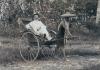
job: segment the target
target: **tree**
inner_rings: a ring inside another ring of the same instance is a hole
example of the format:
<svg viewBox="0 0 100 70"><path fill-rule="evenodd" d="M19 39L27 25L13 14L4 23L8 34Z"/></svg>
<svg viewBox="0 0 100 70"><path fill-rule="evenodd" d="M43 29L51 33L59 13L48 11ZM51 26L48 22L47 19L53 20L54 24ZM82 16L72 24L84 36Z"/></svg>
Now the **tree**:
<svg viewBox="0 0 100 70"><path fill-rule="evenodd" d="M99 23L100 21L100 0L98 0L98 2L97 13L96 19L96 23Z"/></svg>
<svg viewBox="0 0 100 70"><path fill-rule="evenodd" d="M96 15L96 10L97 4L97 0L86 0L88 1L84 0L77 0L75 4L76 4L75 7L76 13L82 13L82 10L85 10L87 14L91 15L89 16ZM84 12L83 11L83 13L84 13Z"/></svg>

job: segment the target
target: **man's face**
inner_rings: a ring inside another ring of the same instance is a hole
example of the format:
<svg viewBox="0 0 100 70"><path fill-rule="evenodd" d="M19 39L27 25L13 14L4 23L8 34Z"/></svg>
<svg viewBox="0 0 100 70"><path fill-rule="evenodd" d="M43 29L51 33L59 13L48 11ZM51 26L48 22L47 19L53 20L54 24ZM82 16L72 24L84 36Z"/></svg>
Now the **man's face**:
<svg viewBox="0 0 100 70"><path fill-rule="evenodd" d="M70 21L70 18L68 17L63 18L68 22Z"/></svg>
<svg viewBox="0 0 100 70"><path fill-rule="evenodd" d="M38 15L34 15L34 20L38 20L39 18L39 16Z"/></svg>

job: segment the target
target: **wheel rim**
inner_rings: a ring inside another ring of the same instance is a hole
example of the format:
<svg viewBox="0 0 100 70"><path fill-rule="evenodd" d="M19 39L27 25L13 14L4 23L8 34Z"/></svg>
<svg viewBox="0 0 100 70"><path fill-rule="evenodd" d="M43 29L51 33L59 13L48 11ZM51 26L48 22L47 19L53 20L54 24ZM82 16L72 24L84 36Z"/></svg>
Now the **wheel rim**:
<svg viewBox="0 0 100 70"><path fill-rule="evenodd" d="M20 55L21 55L21 57L24 61L31 61L31 60L33 61L36 60L37 57L38 57L39 51L40 49L39 41L38 38L32 33L31 32L27 32L22 35L21 39L20 39L20 44L19 44L19 47L20 47L19 49L20 49ZM32 45L30 46L29 39L31 41ZM29 38L29 35L31 35L31 37ZM30 39L31 39L31 40Z"/></svg>

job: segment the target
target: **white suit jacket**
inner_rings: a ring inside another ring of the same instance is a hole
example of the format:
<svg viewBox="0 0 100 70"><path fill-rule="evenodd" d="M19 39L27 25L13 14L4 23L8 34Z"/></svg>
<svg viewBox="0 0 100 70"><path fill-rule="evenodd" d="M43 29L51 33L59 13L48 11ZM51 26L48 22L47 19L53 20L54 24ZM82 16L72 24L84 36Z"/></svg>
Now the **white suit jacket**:
<svg viewBox="0 0 100 70"><path fill-rule="evenodd" d="M46 28L46 24L45 26L41 21L37 20L35 20L26 25L26 28L32 30L32 32L35 32L33 33L37 35L41 35L45 34L47 39L50 40L52 39L50 35L49 34L49 33Z"/></svg>

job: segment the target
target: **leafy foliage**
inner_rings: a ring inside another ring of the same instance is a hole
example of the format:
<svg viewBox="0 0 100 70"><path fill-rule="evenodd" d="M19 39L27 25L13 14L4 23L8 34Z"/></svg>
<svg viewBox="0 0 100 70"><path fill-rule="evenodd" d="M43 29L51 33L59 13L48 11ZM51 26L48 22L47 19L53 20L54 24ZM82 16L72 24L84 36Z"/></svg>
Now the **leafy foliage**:
<svg viewBox="0 0 100 70"><path fill-rule="evenodd" d="M75 4L76 4L75 7L76 13L86 13L91 16L94 15L96 15L97 3L98 0L86 0L88 1L84 0L77 0ZM82 9L84 11L85 9L85 12L82 12Z"/></svg>
<svg viewBox="0 0 100 70"><path fill-rule="evenodd" d="M34 10L38 9L37 10L41 15L41 17L40 17L43 22L49 27L51 28L51 27L56 29L58 24L59 24L60 20L60 15L61 15L69 11L69 12L73 12L77 14L78 16L81 12L81 14L86 14L90 16L94 16L96 15L97 1L98 0L55 0L51 2L48 0L1 0L0 7L1 5L0 11L1 9L0 17L0 21L2 21L4 25L7 24L12 24L16 25L17 23L17 19L20 17L28 17L32 18L34 13ZM84 11L85 9L85 13Z"/></svg>

